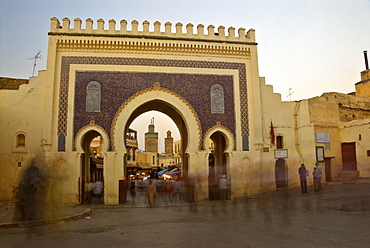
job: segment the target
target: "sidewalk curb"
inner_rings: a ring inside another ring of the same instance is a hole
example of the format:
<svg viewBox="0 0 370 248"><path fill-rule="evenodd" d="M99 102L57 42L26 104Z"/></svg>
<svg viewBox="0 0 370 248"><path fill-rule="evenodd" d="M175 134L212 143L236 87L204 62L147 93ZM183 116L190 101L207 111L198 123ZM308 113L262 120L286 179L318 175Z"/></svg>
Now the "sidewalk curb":
<svg viewBox="0 0 370 248"><path fill-rule="evenodd" d="M16 222L4 223L0 223L0 228L20 228L33 226L37 226L55 223L64 222L80 219L82 219L86 217L91 215L92 209L90 208L86 208L83 212L76 214L60 218L61 219L47 220L39 220L31 222Z"/></svg>

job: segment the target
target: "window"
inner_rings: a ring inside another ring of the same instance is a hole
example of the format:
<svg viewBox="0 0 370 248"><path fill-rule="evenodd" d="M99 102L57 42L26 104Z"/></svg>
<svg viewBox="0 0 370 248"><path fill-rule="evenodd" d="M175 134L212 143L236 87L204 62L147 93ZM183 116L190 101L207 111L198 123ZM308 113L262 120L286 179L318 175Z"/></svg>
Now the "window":
<svg viewBox="0 0 370 248"><path fill-rule="evenodd" d="M211 113L219 113L223 114L224 112L224 91L222 86L218 84L216 84L211 87L211 93L210 91L211 97Z"/></svg>
<svg viewBox="0 0 370 248"><path fill-rule="evenodd" d="M278 149L282 149L284 148L283 141L283 136L278 135L277 137L276 135L276 148Z"/></svg>
<svg viewBox="0 0 370 248"><path fill-rule="evenodd" d="M86 112L100 112L101 96L101 87L99 83L95 81L93 81L89 83L86 88Z"/></svg>
<svg viewBox="0 0 370 248"><path fill-rule="evenodd" d="M25 133L21 132L19 132L14 136L13 143L13 151L16 152L26 152L26 137Z"/></svg>

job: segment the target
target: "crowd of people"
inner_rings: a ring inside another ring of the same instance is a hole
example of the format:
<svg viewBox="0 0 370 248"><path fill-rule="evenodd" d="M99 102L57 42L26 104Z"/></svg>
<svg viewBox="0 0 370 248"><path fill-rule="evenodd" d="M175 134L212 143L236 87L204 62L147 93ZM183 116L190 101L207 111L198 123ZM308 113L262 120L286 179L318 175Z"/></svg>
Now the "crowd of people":
<svg viewBox="0 0 370 248"><path fill-rule="evenodd" d="M152 180L154 179L144 180L139 179L137 180L131 180L129 183L128 188L131 201L136 201L136 196L142 196L147 195L148 206L154 206L156 202L157 196L168 203L179 202L184 196L184 189L188 187L184 181L179 179L173 180Z"/></svg>
<svg viewBox="0 0 370 248"><path fill-rule="evenodd" d="M194 189L198 181L194 180L178 178L174 180L152 179L145 180L139 179L132 180L128 182L128 190L129 196L128 201L132 203L143 203L144 199L150 208L156 204L174 204L179 203L183 201L188 202L194 202ZM225 174L218 180L218 187L221 201L225 201L227 198L227 193L229 186L228 181Z"/></svg>

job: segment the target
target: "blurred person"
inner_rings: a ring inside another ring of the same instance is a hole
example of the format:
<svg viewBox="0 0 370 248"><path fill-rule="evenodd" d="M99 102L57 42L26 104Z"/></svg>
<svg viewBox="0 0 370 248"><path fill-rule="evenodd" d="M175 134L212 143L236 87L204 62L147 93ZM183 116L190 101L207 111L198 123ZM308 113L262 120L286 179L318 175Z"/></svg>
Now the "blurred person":
<svg viewBox="0 0 370 248"><path fill-rule="evenodd" d="M226 175L224 175L220 178L219 183L219 188L222 202L226 200L228 184L228 179L227 181Z"/></svg>
<svg viewBox="0 0 370 248"><path fill-rule="evenodd" d="M137 184L138 190L141 196L142 195L144 194L144 189L145 185L143 184L145 184L144 180L140 179L139 179Z"/></svg>
<svg viewBox="0 0 370 248"><path fill-rule="evenodd" d="M320 191L319 186L319 180L318 175L319 177L319 173L316 167L314 167L314 170L312 174L313 174L314 188L315 192L316 192Z"/></svg>
<svg viewBox="0 0 370 248"><path fill-rule="evenodd" d="M18 188L17 197L19 200L21 211L21 221L26 223L31 227L28 233L27 238L32 238L32 234L36 231L32 228L39 223L44 222L44 215L45 199L47 182L42 168L43 166L43 160L41 156L37 155L36 157L31 159L26 168L21 178ZM42 235L41 229L38 229L38 235Z"/></svg>
<svg viewBox="0 0 370 248"><path fill-rule="evenodd" d="M92 182L90 180L86 180L88 181L85 183L86 201L89 204L91 204L93 195L93 186L94 186Z"/></svg>
<svg viewBox="0 0 370 248"><path fill-rule="evenodd" d="M299 168L298 173L300 176L301 193L303 194L308 193L307 190L307 171L304 164L301 164L301 167Z"/></svg>
<svg viewBox="0 0 370 248"><path fill-rule="evenodd" d="M136 188L135 181L131 181L129 186L129 190L132 201L135 202L136 194Z"/></svg>
<svg viewBox="0 0 370 248"><path fill-rule="evenodd" d="M147 188L148 203L149 207L151 207L155 205L156 197L156 187L152 180L150 178Z"/></svg>
<svg viewBox="0 0 370 248"><path fill-rule="evenodd" d="M319 191L323 190L321 183L322 175L322 167L318 164L320 163L316 162L315 165L317 169L318 175L318 179L317 181L318 185L318 189Z"/></svg>
<svg viewBox="0 0 370 248"><path fill-rule="evenodd" d="M168 197L169 202L172 203L172 197L174 192L174 188L172 180L171 179L167 181L166 186L166 193Z"/></svg>
<svg viewBox="0 0 370 248"><path fill-rule="evenodd" d="M182 189L182 182L178 177L175 181L174 186L174 198L176 201L180 201L182 197L181 195Z"/></svg>
<svg viewBox="0 0 370 248"><path fill-rule="evenodd" d="M43 183L44 177L40 169L36 164L36 159L32 159L29 165L25 171L22 179L20 183L19 192L19 196L23 212L23 221L32 221L36 220L37 214L37 205L41 202L37 202L37 200L42 197L36 194L38 193L42 193L43 189L42 189L44 182Z"/></svg>
<svg viewBox="0 0 370 248"><path fill-rule="evenodd" d="M98 203L101 203L102 202L103 194L103 184L101 180L99 178L98 181L95 182L93 186L93 194L94 198L97 198L98 199Z"/></svg>
<svg viewBox="0 0 370 248"><path fill-rule="evenodd" d="M279 199L280 201L278 205L281 206L281 211L283 223L284 225L282 226L286 227L290 227L292 223L291 221L290 210L289 202L290 200L290 195L288 190L285 190L281 192L281 196Z"/></svg>

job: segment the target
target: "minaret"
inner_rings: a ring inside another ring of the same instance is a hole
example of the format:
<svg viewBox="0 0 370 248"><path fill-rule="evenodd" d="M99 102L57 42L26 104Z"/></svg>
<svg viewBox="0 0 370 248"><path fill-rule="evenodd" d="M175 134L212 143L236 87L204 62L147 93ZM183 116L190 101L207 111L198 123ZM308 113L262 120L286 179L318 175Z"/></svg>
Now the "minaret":
<svg viewBox="0 0 370 248"><path fill-rule="evenodd" d="M154 131L155 129L154 120L154 116L151 120L151 122L148 126L148 131L149 132L145 133L145 151L147 152L151 152L158 153L158 133Z"/></svg>
<svg viewBox="0 0 370 248"><path fill-rule="evenodd" d="M171 132L169 129L167 132L167 137L165 139L165 154L169 155L173 155L173 137L171 137Z"/></svg>
<svg viewBox="0 0 370 248"><path fill-rule="evenodd" d="M367 54L367 51L364 51L365 66L365 70L361 72L361 81L355 84L356 94L356 96L365 97L370 97L370 72Z"/></svg>

